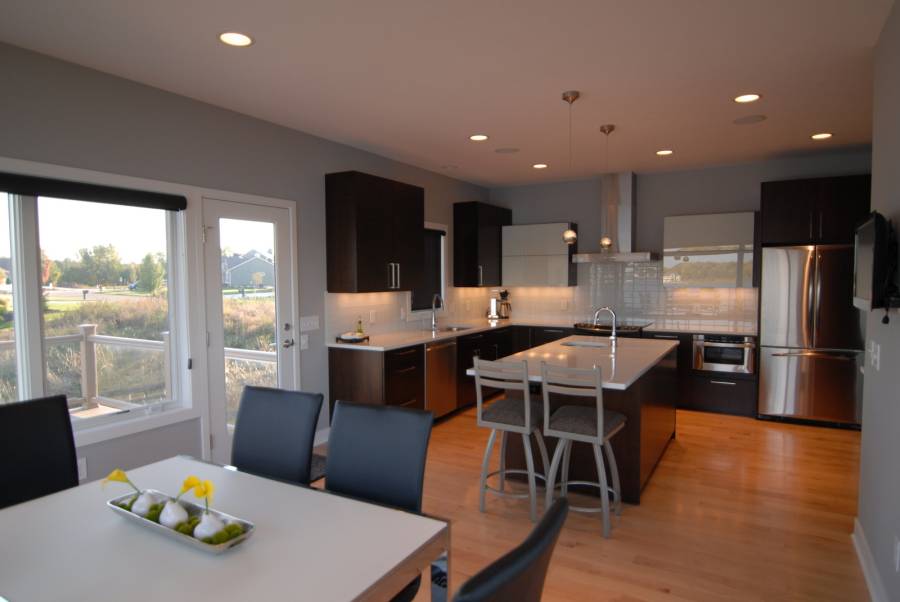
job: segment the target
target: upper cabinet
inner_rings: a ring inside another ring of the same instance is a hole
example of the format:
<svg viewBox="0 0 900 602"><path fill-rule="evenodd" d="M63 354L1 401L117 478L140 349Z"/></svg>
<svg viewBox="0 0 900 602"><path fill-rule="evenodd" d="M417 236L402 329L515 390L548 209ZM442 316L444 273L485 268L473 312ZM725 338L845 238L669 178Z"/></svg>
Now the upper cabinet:
<svg viewBox="0 0 900 602"><path fill-rule="evenodd" d="M377 292L403 290L411 290L423 278L424 220L424 192L422 188L355 171L326 174L326 217L327 285L329 292Z"/></svg>
<svg viewBox="0 0 900 602"><path fill-rule="evenodd" d="M512 223L512 210L478 202L454 203L453 224L454 247L453 282L455 287L499 286L502 284L502 242L501 228Z"/></svg>
<svg viewBox="0 0 900 602"><path fill-rule="evenodd" d="M575 252L574 245L567 245L563 239L563 232L568 229L574 230L578 227L570 223L538 224L503 226L502 231L502 286L573 286L577 285L575 264L571 263L571 256Z"/></svg>
<svg viewBox="0 0 900 602"><path fill-rule="evenodd" d="M754 286L755 212L671 216L664 219L663 282L665 286L673 287L749 288Z"/></svg>
<svg viewBox="0 0 900 602"><path fill-rule="evenodd" d="M761 184L762 244L769 245L852 244L855 227L870 213L870 175L865 175L767 182Z"/></svg>

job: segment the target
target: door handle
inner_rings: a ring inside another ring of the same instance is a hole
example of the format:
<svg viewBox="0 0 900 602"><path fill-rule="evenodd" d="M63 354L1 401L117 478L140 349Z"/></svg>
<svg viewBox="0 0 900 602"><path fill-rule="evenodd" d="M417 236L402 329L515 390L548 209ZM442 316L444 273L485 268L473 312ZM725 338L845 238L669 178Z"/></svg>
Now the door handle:
<svg viewBox="0 0 900 602"><path fill-rule="evenodd" d="M293 347L295 344L295 340L292 338L288 338L290 339L285 339L282 343L282 347L286 349Z"/></svg>
<svg viewBox="0 0 900 602"><path fill-rule="evenodd" d="M736 386L736 382L725 381L715 380L711 380L710 383L712 384L730 386Z"/></svg>
<svg viewBox="0 0 900 602"><path fill-rule="evenodd" d="M389 280L388 289L393 289L394 287L394 274L393 263L389 263L387 264L389 275Z"/></svg>

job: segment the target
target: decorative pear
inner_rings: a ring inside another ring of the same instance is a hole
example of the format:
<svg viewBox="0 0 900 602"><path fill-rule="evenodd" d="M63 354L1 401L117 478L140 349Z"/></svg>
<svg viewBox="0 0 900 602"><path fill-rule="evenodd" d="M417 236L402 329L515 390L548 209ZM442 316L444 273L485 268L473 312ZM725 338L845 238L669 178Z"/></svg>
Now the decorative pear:
<svg viewBox="0 0 900 602"><path fill-rule="evenodd" d="M207 512L204 512L199 523L194 529L193 536L198 539L202 540L206 538L211 537L220 531L225 528L225 524L217 517Z"/></svg>
<svg viewBox="0 0 900 602"><path fill-rule="evenodd" d="M151 507L162 500L154 494L146 492L142 492L133 503L131 507L131 511L139 516L146 517Z"/></svg>
<svg viewBox="0 0 900 602"><path fill-rule="evenodd" d="M173 530L179 524L188 520L189 516L184 507L178 501L172 500L168 500L160 514L159 523Z"/></svg>

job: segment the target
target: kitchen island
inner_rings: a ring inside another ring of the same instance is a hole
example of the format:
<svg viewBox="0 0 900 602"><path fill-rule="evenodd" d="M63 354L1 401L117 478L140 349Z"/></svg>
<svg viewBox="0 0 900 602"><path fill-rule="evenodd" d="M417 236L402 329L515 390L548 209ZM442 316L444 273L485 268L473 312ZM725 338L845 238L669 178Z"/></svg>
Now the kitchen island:
<svg viewBox="0 0 900 602"><path fill-rule="evenodd" d="M604 408L625 414L627 421L624 429L612 438L612 444L619 468L623 501L639 505L641 493L675 433L675 410L677 399L677 341L669 340L620 338L612 349L608 338L592 336L571 336L504 357L500 361L528 361L529 381L535 384L532 394L534 399L540 399L541 362L575 368L590 368L596 365L601 368ZM591 447L577 442L573 447L570 468L570 480L597 481L597 476ZM509 439L506 465L510 468L524 468L524 459L521 442L515 437ZM551 399L551 412L562 405L594 405L594 399L554 395ZM551 456L557 440L549 437L545 442ZM535 457L536 470L542 471L540 457ZM467 373L474 374L471 368Z"/></svg>

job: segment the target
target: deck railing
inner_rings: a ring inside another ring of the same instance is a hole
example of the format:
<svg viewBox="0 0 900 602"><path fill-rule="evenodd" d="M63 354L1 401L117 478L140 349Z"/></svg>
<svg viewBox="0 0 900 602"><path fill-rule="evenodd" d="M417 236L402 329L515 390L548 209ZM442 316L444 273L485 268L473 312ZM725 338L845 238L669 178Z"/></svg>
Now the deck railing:
<svg viewBox="0 0 900 602"><path fill-rule="evenodd" d="M126 409L145 407L128 400L112 398L100 394L98 388L98 370L96 345L102 345L130 349L163 353L164 399L169 401L173 396L170 339L170 334L167 330L161 333L162 341L97 334L97 324L81 324L79 328L79 333L44 337L45 346L80 343L80 365L81 397L69 397L70 406L94 407L101 405L127 410ZM277 354L273 351L250 350L225 347L224 352L225 358L240 361L270 363L277 363ZM15 350L15 340L0 341L0 351Z"/></svg>

